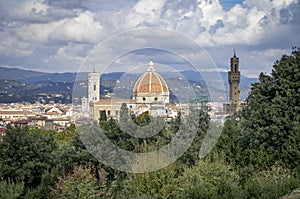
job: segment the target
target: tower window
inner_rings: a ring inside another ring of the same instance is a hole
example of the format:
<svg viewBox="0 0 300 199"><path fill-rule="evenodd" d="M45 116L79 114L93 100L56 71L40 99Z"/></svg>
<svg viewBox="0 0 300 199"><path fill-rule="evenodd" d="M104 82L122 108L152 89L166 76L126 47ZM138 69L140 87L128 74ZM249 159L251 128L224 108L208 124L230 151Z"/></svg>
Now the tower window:
<svg viewBox="0 0 300 199"><path fill-rule="evenodd" d="M146 101L146 99L147 98L143 97L143 101Z"/></svg>
<svg viewBox="0 0 300 199"><path fill-rule="evenodd" d="M238 71L237 64L234 64L234 69L236 73Z"/></svg>
<svg viewBox="0 0 300 199"><path fill-rule="evenodd" d="M94 85L94 91L96 91L96 85Z"/></svg>

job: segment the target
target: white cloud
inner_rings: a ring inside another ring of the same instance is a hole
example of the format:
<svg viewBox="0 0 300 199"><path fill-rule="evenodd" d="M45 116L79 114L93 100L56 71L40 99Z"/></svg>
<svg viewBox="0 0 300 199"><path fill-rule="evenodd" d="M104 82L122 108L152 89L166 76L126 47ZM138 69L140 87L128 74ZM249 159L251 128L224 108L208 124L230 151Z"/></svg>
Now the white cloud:
<svg viewBox="0 0 300 199"><path fill-rule="evenodd" d="M49 8L47 5L43 4L43 2L39 0L26 0L24 1L14 1L8 2L8 4L9 8L11 9L4 14L7 14L9 18L20 21L33 21L37 20L38 21L42 21L41 17L46 16L47 10Z"/></svg>
<svg viewBox="0 0 300 199"><path fill-rule="evenodd" d="M112 6L108 0L102 1L80 1L42 0L26 0L22 1L12 0L2 0L0 7L0 35L2 39L0 43L0 52L2 56L31 56L36 59L38 53L44 53L48 60L46 64L54 63L61 66L69 63L78 64L91 47L115 34L141 27L159 27L178 31L194 39L203 46L208 49L216 48L217 54L210 54L216 59L218 64L226 65L234 47L241 48L240 54L243 58L245 70L251 75L270 68L263 68L277 57L282 52L293 45L300 45L300 39L298 33L300 28L299 21L299 0L246 0L242 3L225 10L219 0L132 0L128 2L114 1ZM160 42L172 47L181 42L174 39L161 41L155 37L152 42ZM138 40L142 44L153 36L151 32ZM112 52L108 50L101 56L107 56ZM42 49L46 52L37 52L37 49ZM64 57L70 62L63 61ZM251 56L260 58L252 59ZM134 44L126 43L130 46ZM230 49L230 53L226 52Z"/></svg>
<svg viewBox="0 0 300 199"><path fill-rule="evenodd" d="M1 36L0 45L0 54L3 56L8 56L17 57L28 56L32 54L33 52L34 51L30 48L30 44L19 40L8 32L0 32L0 38Z"/></svg>
<svg viewBox="0 0 300 199"><path fill-rule="evenodd" d="M26 25L22 25L20 28L16 29L16 37L20 39L22 41L29 42L32 44L40 44L47 43L49 38L49 34L51 34L56 28L60 27L63 23L63 21L54 21L56 22L32 24Z"/></svg>
<svg viewBox="0 0 300 199"><path fill-rule="evenodd" d="M224 18L225 12L224 12L222 7L219 2L219 0L200 0L198 3L198 7L201 11L203 14L199 19L204 27L208 30L211 28L209 27L213 25L219 20L225 19Z"/></svg>
<svg viewBox="0 0 300 199"><path fill-rule="evenodd" d="M102 33L103 29L102 25L98 22L94 20L94 15L93 13L89 11L84 11L86 12L81 13L78 17L70 19L65 19L63 23L59 26L54 29L49 36L51 40L57 41L72 42L93 43L100 42L103 37Z"/></svg>
<svg viewBox="0 0 300 199"><path fill-rule="evenodd" d="M70 62L68 61L76 62L77 65L81 63L82 62L84 58L84 57L80 55L85 53L83 53L84 47L81 45L80 45L72 43L69 43L65 46L60 47L54 55L50 56L48 60L47 61L54 59L59 61Z"/></svg>
<svg viewBox="0 0 300 199"><path fill-rule="evenodd" d="M158 26L161 24L162 20L161 15L163 11L163 8L166 2L166 0L158 0L154 1L150 0L139 0L130 11L129 13L125 13L126 16L125 16L127 28L134 28L143 26L148 25L154 25Z"/></svg>
<svg viewBox="0 0 300 199"><path fill-rule="evenodd" d="M67 8L59 7L56 4L52 5L53 0L25 0L21 1L17 0L2 0L3 2L0 7L1 11L0 13L0 17L3 18L3 21L12 21L20 23L48 23L54 20L57 20L65 18L71 18L76 16L81 9L76 8L65 7ZM77 2L77 3L80 8L81 3ZM68 3L76 3L74 1Z"/></svg>

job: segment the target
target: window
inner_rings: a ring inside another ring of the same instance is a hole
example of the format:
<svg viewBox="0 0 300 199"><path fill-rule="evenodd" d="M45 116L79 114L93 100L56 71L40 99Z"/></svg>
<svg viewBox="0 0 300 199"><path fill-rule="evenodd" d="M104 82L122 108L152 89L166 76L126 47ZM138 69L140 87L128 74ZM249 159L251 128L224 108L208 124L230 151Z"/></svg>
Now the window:
<svg viewBox="0 0 300 199"><path fill-rule="evenodd" d="M117 109L115 112L115 116L118 116L119 113Z"/></svg>
<svg viewBox="0 0 300 199"><path fill-rule="evenodd" d="M94 91L96 91L96 85L94 85Z"/></svg>
<svg viewBox="0 0 300 199"><path fill-rule="evenodd" d="M143 101L146 101L146 99L147 98L143 97Z"/></svg>
<svg viewBox="0 0 300 199"><path fill-rule="evenodd" d="M156 101L159 99L156 97L153 99Z"/></svg>
<svg viewBox="0 0 300 199"><path fill-rule="evenodd" d="M109 109L107 112L108 117L109 115L110 117L111 112Z"/></svg>
<svg viewBox="0 0 300 199"><path fill-rule="evenodd" d="M236 73L238 69L237 68L237 64L234 64L234 69Z"/></svg>

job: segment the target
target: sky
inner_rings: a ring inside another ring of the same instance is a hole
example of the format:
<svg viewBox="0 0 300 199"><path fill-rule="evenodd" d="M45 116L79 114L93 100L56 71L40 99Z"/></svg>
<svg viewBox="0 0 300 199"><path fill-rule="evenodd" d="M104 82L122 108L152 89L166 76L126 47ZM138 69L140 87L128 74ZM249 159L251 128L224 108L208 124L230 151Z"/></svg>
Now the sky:
<svg viewBox="0 0 300 199"><path fill-rule="evenodd" d="M153 57L154 62L163 65L173 66L183 64L183 69L185 62L178 61L178 54L174 54L172 49L185 48L183 40L177 40L182 36L186 37L186 40L194 42L201 47L201 54L205 51L206 60L208 56L217 67L211 70L227 71L229 67L229 61L235 48L240 61L240 67L242 74L248 77L257 77L260 72L270 73L274 62L284 54L290 54L293 46L300 46L300 0L151 0L21 0L0 0L0 67L15 67L24 69L48 72L79 72L89 56L106 41L110 41L109 45L97 56L104 59L111 58L115 69L121 71L126 71L132 62L136 65L146 65L149 61L149 56ZM192 59L198 53L189 45L181 55L182 57ZM127 54L120 54L120 48L131 49ZM114 42L125 34L126 38L120 43ZM94 65L102 65L105 63L99 62L95 58ZM145 47L144 49L134 50L133 48ZM152 49L145 49L148 44ZM171 38L165 40L167 35ZM151 46L152 43L160 44ZM196 58L191 62L197 62ZM204 59L202 65L206 64Z"/></svg>

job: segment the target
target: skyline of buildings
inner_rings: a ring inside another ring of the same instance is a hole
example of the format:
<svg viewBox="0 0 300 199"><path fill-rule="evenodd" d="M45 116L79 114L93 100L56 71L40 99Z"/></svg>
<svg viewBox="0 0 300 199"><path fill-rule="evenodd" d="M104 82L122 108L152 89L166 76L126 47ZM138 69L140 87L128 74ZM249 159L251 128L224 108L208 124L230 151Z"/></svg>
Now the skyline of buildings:
<svg viewBox="0 0 300 199"><path fill-rule="evenodd" d="M20 103L4 105L0 105L0 126L4 127L8 124L19 125L30 125L36 128L41 128L51 130L62 130L68 127L73 123L79 125L91 120L99 120L102 112L104 111L108 119L119 119L122 105L126 104L130 114L137 116L148 111L150 116L158 117L163 117L166 121L176 118L180 112L183 117L189 115L189 104L191 101L183 103L179 102L169 102L170 92L167 83L161 75L156 72L154 64L151 58L146 71L138 79L134 84L132 91L131 98L100 98L100 79L101 74L95 71L88 73L87 96L83 96L81 105L77 106L70 104L63 105L61 104L32 104ZM234 49L233 57L230 58L230 69L228 73L228 79L230 87L229 92L229 103L222 104L208 100L209 96L194 96L193 99L199 108L207 112L213 121L223 120L227 115L231 115L241 108L239 83L240 83L239 59ZM188 97L190 101L192 97Z"/></svg>

